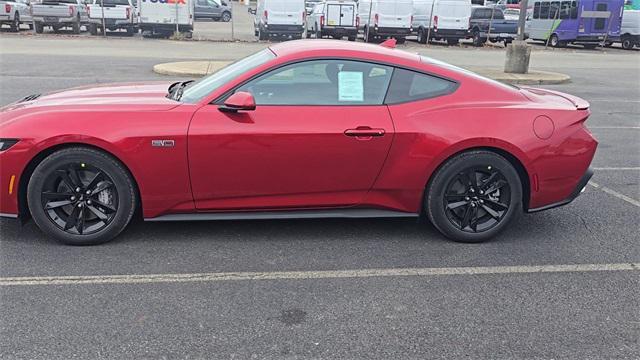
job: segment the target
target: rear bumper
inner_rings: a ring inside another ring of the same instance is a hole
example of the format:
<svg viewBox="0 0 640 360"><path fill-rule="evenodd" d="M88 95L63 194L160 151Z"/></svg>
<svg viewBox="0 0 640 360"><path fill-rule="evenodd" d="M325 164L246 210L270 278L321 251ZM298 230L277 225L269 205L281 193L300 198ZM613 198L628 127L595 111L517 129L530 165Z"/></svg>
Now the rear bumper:
<svg viewBox="0 0 640 360"><path fill-rule="evenodd" d="M566 205L570 203L582 193L593 175L594 171L589 167L584 174L580 179L577 185L569 197L561 201L544 206L537 208L532 208L528 209L527 213L533 213L550 209Z"/></svg>
<svg viewBox="0 0 640 360"><path fill-rule="evenodd" d="M117 27L134 26L138 24L131 22L131 20L127 19L105 19L105 25L106 27L110 27L114 26ZM102 19L90 18L89 23L100 25L102 25Z"/></svg>
<svg viewBox="0 0 640 360"><path fill-rule="evenodd" d="M381 27L375 27L373 28L375 36L376 35L400 35L409 36L413 32L413 28L403 28Z"/></svg>
<svg viewBox="0 0 640 360"><path fill-rule="evenodd" d="M9 15L0 15L0 22L7 22L12 20Z"/></svg>
<svg viewBox="0 0 640 360"><path fill-rule="evenodd" d="M143 31L149 31L166 33L170 33L174 32L176 28L176 24L171 24L149 23L136 24ZM179 31L184 32L189 31L193 31L193 25L179 24Z"/></svg>
<svg viewBox="0 0 640 360"><path fill-rule="evenodd" d="M329 27L325 26L322 30L322 34L325 35L340 35L344 36L353 35L357 35L358 31L356 27Z"/></svg>
<svg viewBox="0 0 640 360"><path fill-rule="evenodd" d="M298 35L303 33L304 29L303 25L282 25L272 24L268 24L264 26L266 31L269 35L290 34Z"/></svg>
<svg viewBox="0 0 640 360"><path fill-rule="evenodd" d="M431 36L435 38L450 39L462 39L468 37L468 30L464 29L440 29L434 28L431 34Z"/></svg>
<svg viewBox="0 0 640 360"><path fill-rule="evenodd" d="M60 24L75 23L77 19L76 17L57 17L33 16L33 21L37 23L50 24Z"/></svg>

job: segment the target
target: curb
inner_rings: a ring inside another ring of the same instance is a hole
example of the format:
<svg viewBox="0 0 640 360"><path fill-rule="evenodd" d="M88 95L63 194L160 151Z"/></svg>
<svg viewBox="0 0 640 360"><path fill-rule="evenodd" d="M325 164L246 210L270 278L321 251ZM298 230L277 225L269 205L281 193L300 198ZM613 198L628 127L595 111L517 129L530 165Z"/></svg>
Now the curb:
<svg viewBox="0 0 640 360"><path fill-rule="evenodd" d="M559 73L533 70L525 74L520 74L504 73L501 69L485 68L471 68L470 70L478 74L504 83L526 85L541 85L560 84L570 82L571 79L569 75ZM159 64L153 66L153 72L164 75L190 77L201 77L212 73L227 65L231 61L185 61L183 62L175 62Z"/></svg>

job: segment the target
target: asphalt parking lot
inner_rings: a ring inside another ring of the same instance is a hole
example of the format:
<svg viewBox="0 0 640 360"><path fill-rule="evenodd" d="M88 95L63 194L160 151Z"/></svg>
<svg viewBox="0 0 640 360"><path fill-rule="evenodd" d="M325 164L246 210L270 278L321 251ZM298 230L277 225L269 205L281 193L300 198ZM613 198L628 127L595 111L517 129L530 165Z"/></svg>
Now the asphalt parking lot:
<svg viewBox="0 0 640 360"><path fill-rule="evenodd" d="M0 219L0 359L163 359L186 358L266 359L331 358L347 359L434 358L551 358L574 359L601 358L638 358L640 354L640 241L640 52L612 49L592 51L569 49L543 51L537 46L532 55L532 68L567 73L573 82L549 87L590 100L593 113L587 124L600 143L593 165L597 172L585 193L569 206L521 217L495 241L470 246L446 241L428 224L407 220L307 220L152 223L135 222L116 241L97 247L64 247L45 237L32 222L22 225L10 220ZM152 66L160 62L199 59L233 60L267 45L258 43L181 42L144 39L35 36L0 34L0 106L30 94L95 83L147 80L176 79L152 73ZM404 47L461 66L502 67L505 53L498 49L451 48L410 44Z"/></svg>

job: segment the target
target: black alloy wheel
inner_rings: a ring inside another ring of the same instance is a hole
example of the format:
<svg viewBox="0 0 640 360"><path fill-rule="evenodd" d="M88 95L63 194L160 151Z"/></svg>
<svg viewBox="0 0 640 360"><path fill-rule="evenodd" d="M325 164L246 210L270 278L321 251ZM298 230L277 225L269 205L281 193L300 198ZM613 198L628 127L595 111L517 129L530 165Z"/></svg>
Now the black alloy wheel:
<svg viewBox="0 0 640 360"><path fill-rule="evenodd" d="M507 225L522 210L522 185L518 173L510 162L499 154L485 150L473 150L456 155L442 165L438 171L434 174L426 192L425 211L432 224L445 236L455 241L471 243L484 241L493 237L503 230Z"/></svg>
<svg viewBox="0 0 640 360"><path fill-rule="evenodd" d="M30 179L27 190L27 198L30 211L35 222L42 231L63 243L74 245L85 245L102 243L110 240L121 232L133 217L136 201L136 194L132 180L128 173L117 160L106 154L94 149L74 147L57 151L45 158L35 169Z"/></svg>

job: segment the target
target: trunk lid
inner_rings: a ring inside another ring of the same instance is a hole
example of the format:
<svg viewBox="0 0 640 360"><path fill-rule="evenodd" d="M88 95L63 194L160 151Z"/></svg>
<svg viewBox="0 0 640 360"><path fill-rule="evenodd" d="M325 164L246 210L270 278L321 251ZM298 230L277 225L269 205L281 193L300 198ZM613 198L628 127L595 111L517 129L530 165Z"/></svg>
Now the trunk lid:
<svg viewBox="0 0 640 360"><path fill-rule="evenodd" d="M573 109L580 110L588 110L590 105L586 100L575 96L560 92L546 89L527 87L521 87L521 90L524 95L532 101L549 104L556 104L559 106L567 107L568 106Z"/></svg>

